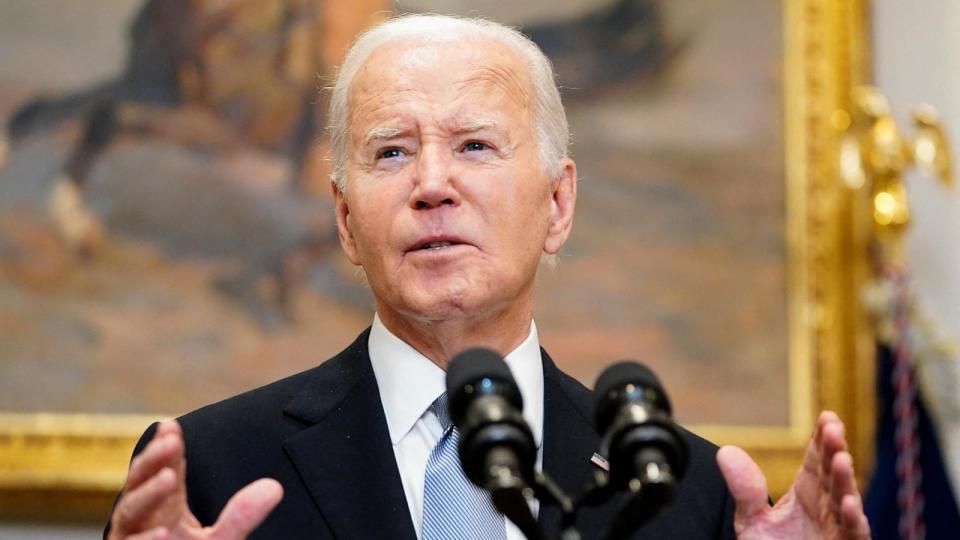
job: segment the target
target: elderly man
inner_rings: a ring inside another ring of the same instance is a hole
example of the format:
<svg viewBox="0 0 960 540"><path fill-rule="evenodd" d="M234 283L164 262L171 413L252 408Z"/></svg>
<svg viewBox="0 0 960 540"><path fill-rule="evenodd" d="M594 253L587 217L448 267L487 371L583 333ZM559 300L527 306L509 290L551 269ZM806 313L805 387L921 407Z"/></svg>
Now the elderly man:
<svg viewBox="0 0 960 540"><path fill-rule="evenodd" d="M107 533L108 538L402 538L521 538L517 528L493 511L487 496L448 470L439 486L436 475L451 432L443 423L444 369L454 355L470 346L486 346L504 354L527 404L524 412L539 447L538 463L564 488L574 493L595 472L590 457L600 444L591 422L589 391L561 372L539 347L533 315L534 279L542 257L558 253L571 230L577 188L575 163L567 156L568 126L549 62L529 39L495 23L435 16L413 16L390 20L363 35L349 52L334 89L331 105L335 165L333 185L341 244L350 261L364 269L377 303L373 325L342 353L313 369L151 428L141 441ZM738 448L719 449L692 434L684 434L691 449L691 466L674 504L636 534L636 538L867 538L869 534L838 417L823 414L793 488L775 507L768 507L765 480L756 465ZM584 511L577 523L586 538L597 538L617 513L616 504ZM540 526L554 537L561 526L558 509L545 505L537 509Z"/></svg>

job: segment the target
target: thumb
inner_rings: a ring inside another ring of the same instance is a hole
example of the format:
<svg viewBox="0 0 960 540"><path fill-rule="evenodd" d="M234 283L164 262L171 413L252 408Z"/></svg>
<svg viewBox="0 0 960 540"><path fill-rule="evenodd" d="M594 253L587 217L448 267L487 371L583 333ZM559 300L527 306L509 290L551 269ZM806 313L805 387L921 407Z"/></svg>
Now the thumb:
<svg viewBox="0 0 960 540"><path fill-rule="evenodd" d="M732 446L724 446L717 452L717 462L734 499L736 503L736 512L735 521L741 522L749 520L761 514L769 508L768 501L767 482L758 466L745 451L738 447Z"/></svg>
<svg viewBox="0 0 960 540"><path fill-rule="evenodd" d="M283 488L276 480L268 478L262 478L251 483L233 495L226 505L213 528L212 538L218 540L237 540L246 538L253 530L263 522L269 513L273 510L283 497Z"/></svg>

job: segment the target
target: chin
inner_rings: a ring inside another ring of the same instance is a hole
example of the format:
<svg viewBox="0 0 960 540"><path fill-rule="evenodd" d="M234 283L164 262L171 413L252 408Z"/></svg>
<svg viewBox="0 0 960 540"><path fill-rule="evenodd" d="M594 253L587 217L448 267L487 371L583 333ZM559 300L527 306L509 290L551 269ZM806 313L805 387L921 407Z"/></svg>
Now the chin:
<svg viewBox="0 0 960 540"><path fill-rule="evenodd" d="M422 320L439 321L471 317L481 314L489 301L484 301L483 295L472 289L457 288L459 289L442 291L434 290L416 295L404 303L409 313Z"/></svg>
<svg viewBox="0 0 960 540"><path fill-rule="evenodd" d="M455 299L447 298L435 299L424 300L417 302L410 306L412 311L419 318L425 320L436 321L449 320L459 318L470 315L472 311L470 303L460 298Z"/></svg>

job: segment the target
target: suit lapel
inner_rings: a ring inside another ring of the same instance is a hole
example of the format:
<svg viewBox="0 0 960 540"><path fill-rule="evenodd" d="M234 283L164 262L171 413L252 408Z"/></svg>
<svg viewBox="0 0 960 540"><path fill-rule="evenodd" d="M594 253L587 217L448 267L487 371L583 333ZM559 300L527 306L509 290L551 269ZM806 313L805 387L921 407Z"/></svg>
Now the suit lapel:
<svg viewBox="0 0 960 540"><path fill-rule="evenodd" d="M596 466L590 461L599 444L599 438L594 429L591 417L592 406L590 400L591 392L561 372L546 352L541 349L544 377L544 421L543 470L567 493L573 495L581 492L586 484L591 480ZM539 521L548 537L559 537L561 516L559 508L553 505L543 505L539 513Z"/></svg>
<svg viewBox="0 0 960 540"><path fill-rule="evenodd" d="M288 403L284 413L308 424L306 428L284 441L284 449L295 466L336 538L365 538L416 539L391 443L375 377L372 370L367 349L368 332L364 332L348 349L319 367L311 383Z"/></svg>

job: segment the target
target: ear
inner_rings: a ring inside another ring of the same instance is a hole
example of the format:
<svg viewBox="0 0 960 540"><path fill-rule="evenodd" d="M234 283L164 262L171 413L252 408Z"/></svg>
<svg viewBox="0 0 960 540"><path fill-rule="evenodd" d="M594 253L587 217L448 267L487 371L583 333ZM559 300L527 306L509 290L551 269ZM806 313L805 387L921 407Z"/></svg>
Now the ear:
<svg viewBox="0 0 960 540"><path fill-rule="evenodd" d="M562 161L562 168L559 177L553 180L551 190L550 224L543 248L545 253L552 255L557 253L565 243L572 227L577 187L577 174L575 162L566 156Z"/></svg>
<svg viewBox="0 0 960 540"><path fill-rule="evenodd" d="M336 183L331 182L331 186L335 203L335 212L339 238L342 248L350 262L355 265L360 266L360 259L355 239L350 228L350 212L346 194L338 187Z"/></svg>

